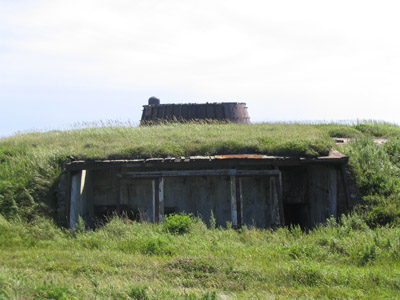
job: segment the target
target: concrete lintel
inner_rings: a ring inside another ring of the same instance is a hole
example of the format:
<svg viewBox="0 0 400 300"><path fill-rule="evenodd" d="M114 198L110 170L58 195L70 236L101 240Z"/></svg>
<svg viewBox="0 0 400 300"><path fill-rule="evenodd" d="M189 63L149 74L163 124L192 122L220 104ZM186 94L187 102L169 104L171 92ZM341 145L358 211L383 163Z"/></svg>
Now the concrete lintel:
<svg viewBox="0 0 400 300"><path fill-rule="evenodd" d="M119 175L124 178L148 178L171 177L175 177L198 176L280 176L280 170L248 170L226 169L217 169L215 170L185 170L163 171L157 171L129 172Z"/></svg>

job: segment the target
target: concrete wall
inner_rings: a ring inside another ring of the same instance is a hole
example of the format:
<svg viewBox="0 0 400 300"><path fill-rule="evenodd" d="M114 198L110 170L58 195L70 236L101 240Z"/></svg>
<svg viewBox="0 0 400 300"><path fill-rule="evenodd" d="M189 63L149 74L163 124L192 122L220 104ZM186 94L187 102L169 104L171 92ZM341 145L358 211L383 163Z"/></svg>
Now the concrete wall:
<svg viewBox="0 0 400 300"><path fill-rule="evenodd" d="M166 213L172 212L181 213L179 212L193 213L199 216L208 224L211 216L211 211L213 211L217 224L220 225L225 226L227 221L231 221L231 207L230 203L231 199L230 192L230 178L226 176L216 177L198 176L200 177L173 177L165 178L164 184L165 198L165 204L164 209Z"/></svg>
<svg viewBox="0 0 400 300"><path fill-rule="evenodd" d="M317 167L313 166L308 168L309 176L309 204L310 228L317 224L324 223L326 219L332 216L336 218L337 216L337 171L333 168L324 166L322 167Z"/></svg>
<svg viewBox="0 0 400 300"><path fill-rule="evenodd" d="M123 209L126 208L128 213L133 219L147 221L152 221L154 212L153 209L153 187L151 179L134 179L130 180L121 180L121 187L120 202Z"/></svg>
<svg viewBox="0 0 400 300"><path fill-rule="evenodd" d="M335 166L323 165L310 165L312 166L292 167L287 167L282 169L282 177L283 199L286 222L289 225L300 225L304 228L311 228L317 224L325 222L328 217L337 217L338 213L338 202L343 206L345 201L342 184L339 171Z"/></svg>
<svg viewBox="0 0 400 300"><path fill-rule="evenodd" d="M155 202L154 181L150 179L118 179L119 169L106 169L107 170L82 171L71 176L70 224L72 228L78 220L78 216L82 216L88 225L93 227L102 216L117 212L126 212L131 219L155 221ZM284 213L287 224L300 225L305 228L310 228L332 216L336 217L338 204L344 202L339 173L335 167L326 165L309 166L281 168L282 176L282 190ZM235 223L237 219L235 199L231 176L197 176L195 177L165 177L160 186L163 190L160 197L161 205L160 210L161 220L163 214L187 212L199 216L208 224L212 210L218 225L225 226L227 221ZM278 201L278 193L275 180L279 181L279 177L265 176L240 177L240 198L242 210L242 224L264 228L273 227L281 224Z"/></svg>
<svg viewBox="0 0 400 300"><path fill-rule="evenodd" d="M267 177L244 177L240 179L241 181L243 211L243 223L250 226L254 226L260 228L266 228L276 226L280 224L278 202L277 194L275 188L275 178Z"/></svg>

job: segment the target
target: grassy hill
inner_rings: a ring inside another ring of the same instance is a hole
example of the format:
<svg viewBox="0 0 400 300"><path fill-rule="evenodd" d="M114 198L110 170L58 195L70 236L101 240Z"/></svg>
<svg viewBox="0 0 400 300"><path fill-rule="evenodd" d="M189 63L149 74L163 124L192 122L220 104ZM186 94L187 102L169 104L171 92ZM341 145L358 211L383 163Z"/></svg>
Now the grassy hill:
<svg viewBox="0 0 400 300"><path fill-rule="evenodd" d="M0 299L294 299L395 299L400 293L400 255L400 127L388 123L367 122L352 125L334 124L264 124L246 125L224 124L172 124L153 127L107 127L22 134L0 139ZM159 225L143 223L139 224L117 218L95 231L86 232L82 225L72 232L57 227L51 220L56 207L54 202L57 182L68 155L83 159L155 157L250 153L300 157L324 155L337 146L331 137L352 137L353 141L339 149L350 157L349 168L363 196L363 201L350 216L344 216L339 224L334 220L307 233L297 228L283 228L275 230L207 228L201 221L184 216ZM387 138L388 142L381 146L373 142L372 137ZM183 226L184 231L175 231L171 224Z"/></svg>
<svg viewBox="0 0 400 300"><path fill-rule="evenodd" d="M331 137L346 137L359 138L372 136L389 138L395 140L400 134L400 127L388 123L371 122L352 125L332 124L267 124L242 125L232 124L169 124L160 126L144 127L108 127L90 128L66 131L53 131L42 133L28 133L0 139L0 213L6 216L32 217L38 214L51 217L54 210L55 188L64 163L68 160L66 156L72 156L78 159L98 159L137 158L202 155L256 153L281 156L308 157L328 154L335 144ZM355 166L358 181L362 186L362 167ZM348 151L342 147L341 151L348 152L350 156L357 157L359 151L352 152L351 147Z"/></svg>

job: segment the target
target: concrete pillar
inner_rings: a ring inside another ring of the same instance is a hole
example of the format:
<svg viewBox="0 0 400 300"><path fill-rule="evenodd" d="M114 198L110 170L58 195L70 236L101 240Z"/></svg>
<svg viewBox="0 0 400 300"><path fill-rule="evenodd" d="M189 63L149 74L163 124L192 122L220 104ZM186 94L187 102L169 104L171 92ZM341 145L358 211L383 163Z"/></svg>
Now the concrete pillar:
<svg viewBox="0 0 400 300"><path fill-rule="evenodd" d="M238 222L237 220L236 199L236 176L230 176L231 184L231 221L233 226L237 226Z"/></svg>
<svg viewBox="0 0 400 300"><path fill-rule="evenodd" d="M85 204L83 200L83 194L85 186L86 170L81 171L71 175L70 197L69 206L69 227L74 229L79 219L79 217L83 217Z"/></svg>
<svg viewBox="0 0 400 300"><path fill-rule="evenodd" d="M164 216L164 208L165 204L164 197L164 179L163 177L159 179L159 190L158 188L159 196L159 220L160 224L163 220Z"/></svg>
<svg viewBox="0 0 400 300"><path fill-rule="evenodd" d="M240 178L239 178L235 176L230 176L231 182L231 217L232 225L235 227L241 227L243 223L243 198Z"/></svg>
<svg viewBox="0 0 400 300"><path fill-rule="evenodd" d="M164 178L157 178L152 180L153 199L152 210L152 222L158 223L162 222L164 214Z"/></svg>

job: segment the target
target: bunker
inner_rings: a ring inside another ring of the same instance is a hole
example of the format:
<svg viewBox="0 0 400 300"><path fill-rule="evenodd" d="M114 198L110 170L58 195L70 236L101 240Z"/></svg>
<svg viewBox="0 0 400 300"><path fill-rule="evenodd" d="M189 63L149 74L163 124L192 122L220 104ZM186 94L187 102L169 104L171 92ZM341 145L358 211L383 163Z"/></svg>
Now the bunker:
<svg viewBox="0 0 400 300"><path fill-rule="evenodd" d="M163 122L168 122L172 121L179 122L206 120L222 121L243 124L250 124L250 119L247 108L245 103L228 102L222 103L189 104L160 104L160 100L155 97L151 97L148 102L148 105L144 105L141 121L141 125L151 125Z"/></svg>
<svg viewBox="0 0 400 300"><path fill-rule="evenodd" d="M244 225L265 228L287 225L299 225L303 228L311 228L332 216L337 217L352 205L346 183L345 168L349 158L336 151L331 151L329 156L313 158L294 158L260 155L226 155L199 157L178 157L143 159L117 160L73 161L67 164L64 178L60 182L59 197L59 206L67 226L73 229L81 216L89 227L95 227L97 223L112 214L124 214L134 220L147 220L153 222L161 222L166 214L186 212L200 217L208 224L213 212L218 225L225 226L230 221L236 228Z"/></svg>

